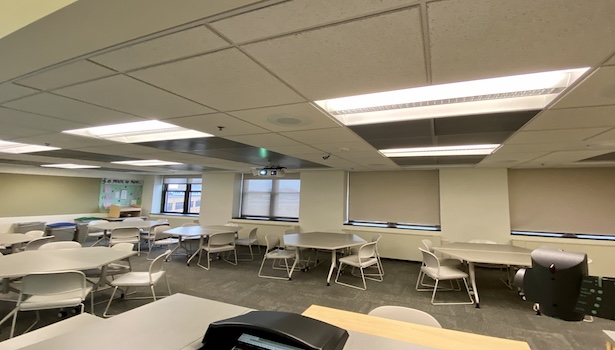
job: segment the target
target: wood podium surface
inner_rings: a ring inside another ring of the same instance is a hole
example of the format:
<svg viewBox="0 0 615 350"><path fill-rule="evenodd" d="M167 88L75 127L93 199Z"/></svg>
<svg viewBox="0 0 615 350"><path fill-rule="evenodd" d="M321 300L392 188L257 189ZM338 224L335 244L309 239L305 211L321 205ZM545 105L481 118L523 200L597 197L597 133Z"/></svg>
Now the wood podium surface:
<svg viewBox="0 0 615 350"><path fill-rule="evenodd" d="M301 314L345 329L349 331L354 331L407 342L439 349L463 350L468 349L478 350L482 349L487 350L531 350L526 342L493 337L458 331L415 324L388 319L316 305L312 305Z"/></svg>

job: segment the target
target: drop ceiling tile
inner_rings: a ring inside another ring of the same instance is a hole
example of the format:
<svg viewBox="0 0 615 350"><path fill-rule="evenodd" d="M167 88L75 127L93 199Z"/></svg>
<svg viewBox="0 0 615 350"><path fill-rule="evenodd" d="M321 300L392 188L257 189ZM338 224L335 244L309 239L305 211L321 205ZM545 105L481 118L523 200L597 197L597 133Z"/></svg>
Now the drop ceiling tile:
<svg viewBox="0 0 615 350"><path fill-rule="evenodd" d="M615 65L615 55L613 55L608 61L603 64L605 65Z"/></svg>
<svg viewBox="0 0 615 350"><path fill-rule="evenodd" d="M87 125L85 124L49 117L34 114L17 110L0 107L0 119L3 125L9 124L14 125L42 130L59 132L66 130L87 127Z"/></svg>
<svg viewBox="0 0 615 350"><path fill-rule="evenodd" d="M124 113L82 102L48 93L44 93L27 97L14 101L5 104L7 107L25 111L73 121L95 126L126 122L141 121L144 119Z"/></svg>
<svg viewBox="0 0 615 350"><path fill-rule="evenodd" d="M111 145L100 146L82 147L74 147L73 149L85 152L94 153L104 154L121 155L134 157L139 158L144 155L155 156L154 158L164 153L158 149L134 144L122 144L114 143ZM174 151L172 154L176 154Z"/></svg>
<svg viewBox="0 0 615 350"><path fill-rule="evenodd" d="M586 141L591 144L602 144L610 146L615 146L615 129L611 129L608 131L588 139Z"/></svg>
<svg viewBox="0 0 615 350"><path fill-rule="evenodd" d="M453 135L448 135L438 136L434 138L434 144L438 146L451 146L460 145L483 144L501 144L505 142L514 132L493 132L491 133L477 133Z"/></svg>
<svg viewBox="0 0 615 350"><path fill-rule="evenodd" d="M311 100L315 100L397 89L427 84L426 76L421 22L418 8L413 8L327 27L320 28L288 36L242 46L245 51Z"/></svg>
<svg viewBox="0 0 615 350"><path fill-rule="evenodd" d="M559 99L550 107L551 109L575 107L605 105L615 105L615 66L600 67L569 92Z"/></svg>
<svg viewBox="0 0 615 350"><path fill-rule="evenodd" d="M204 26L199 26L133 45L90 58L91 60L120 71L125 71L164 62L205 52L221 48L229 45L227 41L223 39Z"/></svg>
<svg viewBox="0 0 615 350"><path fill-rule="evenodd" d="M54 147L59 147L65 149L79 149L83 147L102 146L116 145L117 143L109 141L97 139L82 137L61 133L56 133L52 134L39 135L32 137L25 137L14 140L17 142L28 143L48 143Z"/></svg>
<svg viewBox="0 0 615 350"><path fill-rule="evenodd" d="M576 162L580 160L596 156L604 153L604 151L588 150L586 151L560 151L554 152L532 160L532 163L550 164L554 164L569 163Z"/></svg>
<svg viewBox="0 0 615 350"><path fill-rule="evenodd" d="M263 148L275 147L284 146L292 146L301 145L296 141L291 139L274 133L266 133L268 134L247 135L226 137L226 139L245 144Z"/></svg>
<svg viewBox="0 0 615 350"><path fill-rule="evenodd" d="M579 143L569 143L563 142L557 143L536 143L516 144L512 144L506 143L496 150L495 155L511 154L524 153L538 153L542 154L563 149L576 149L579 147Z"/></svg>
<svg viewBox="0 0 615 350"><path fill-rule="evenodd" d="M269 133L270 131L223 113L214 113L205 115L167 119L163 121L179 126L204 132L220 137L224 137L251 134Z"/></svg>
<svg viewBox="0 0 615 350"><path fill-rule="evenodd" d="M561 109L548 109L543 111L522 128L525 131L536 130L563 129L589 127L615 126L615 105L611 106L604 106Z"/></svg>
<svg viewBox="0 0 615 350"><path fill-rule="evenodd" d="M339 124L309 103L295 104L271 107L261 108L231 112L227 113L247 122L263 126L269 130L278 132L283 131L305 130L326 128L339 126Z"/></svg>
<svg viewBox="0 0 615 350"><path fill-rule="evenodd" d="M33 89L26 87L19 86L9 82L0 84L0 103L26 96L31 95L38 92L38 90Z"/></svg>
<svg viewBox="0 0 615 350"><path fill-rule="evenodd" d="M49 131L47 131L30 128L14 125L3 125L0 129L0 140L9 141L13 141L16 139L24 137L40 136L49 133ZM39 141L33 142L33 144L43 145L39 138Z"/></svg>
<svg viewBox="0 0 615 350"><path fill-rule="evenodd" d="M571 129L555 130L533 131L520 131L507 140L506 144L519 144L550 143L555 143L560 142L564 143L568 142L580 142L594 136L606 131L610 128L585 128L583 129Z"/></svg>
<svg viewBox="0 0 615 350"><path fill-rule="evenodd" d="M331 128L315 130L284 132L279 134L308 145L315 145L327 143L331 143L331 141L339 142L343 143L348 142L359 142L363 141L362 139L351 131L343 127L336 128Z"/></svg>
<svg viewBox="0 0 615 350"><path fill-rule="evenodd" d="M204 104L220 111L227 111L299 102L304 101L301 97L237 49L228 49L217 52L133 72L130 75L154 85Z"/></svg>
<svg viewBox="0 0 615 350"><path fill-rule="evenodd" d="M271 146L267 149L275 152L289 155L294 156L299 156L305 154L312 154L322 152L321 150L307 145L301 144L297 145Z"/></svg>
<svg viewBox="0 0 615 350"><path fill-rule="evenodd" d="M296 31L326 24L389 9L398 6L417 3L412 0L357 1L353 0L296 0L268 7L258 11L250 12L211 23L212 27L235 42L242 42Z"/></svg>
<svg viewBox="0 0 615 350"><path fill-rule="evenodd" d="M332 153L336 153L361 152L376 152L376 149L368 143L364 141L358 141L354 142L344 142L324 143L314 144L313 146L317 148L326 152Z"/></svg>
<svg viewBox="0 0 615 350"><path fill-rule="evenodd" d="M429 30L432 75L434 84L568 68L595 66L612 53L615 34L612 24L615 13L615 3L609 0L592 1L592 6L575 0L553 1L522 0L509 2L485 0L461 0L457 1L440 1L428 3L427 12Z"/></svg>
<svg viewBox="0 0 615 350"><path fill-rule="evenodd" d="M17 81L19 84L43 90L47 90L95 79L115 74L117 72L85 60L81 60L69 64L46 70Z"/></svg>
<svg viewBox="0 0 615 350"><path fill-rule="evenodd" d="M55 91L56 93L76 99L128 113L154 119L169 117L174 117L208 113L213 111L211 109L196 103L159 89L126 76L118 75L69 87Z"/></svg>

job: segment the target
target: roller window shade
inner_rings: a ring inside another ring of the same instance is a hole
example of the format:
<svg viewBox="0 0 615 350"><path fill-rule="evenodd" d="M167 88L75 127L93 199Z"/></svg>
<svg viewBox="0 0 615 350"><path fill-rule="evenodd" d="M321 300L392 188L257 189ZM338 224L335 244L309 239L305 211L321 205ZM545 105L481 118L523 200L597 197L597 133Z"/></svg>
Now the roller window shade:
<svg viewBox="0 0 615 350"><path fill-rule="evenodd" d="M511 227L512 231L521 231L615 235L615 169L607 168L586 168L582 169L529 169L509 170L509 194Z"/></svg>
<svg viewBox="0 0 615 350"><path fill-rule="evenodd" d="M425 171L371 172L353 172L349 174L349 201L348 216L350 221L373 221L416 224L421 225L440 225L439 200L439 175L437 170Z"/></svg>

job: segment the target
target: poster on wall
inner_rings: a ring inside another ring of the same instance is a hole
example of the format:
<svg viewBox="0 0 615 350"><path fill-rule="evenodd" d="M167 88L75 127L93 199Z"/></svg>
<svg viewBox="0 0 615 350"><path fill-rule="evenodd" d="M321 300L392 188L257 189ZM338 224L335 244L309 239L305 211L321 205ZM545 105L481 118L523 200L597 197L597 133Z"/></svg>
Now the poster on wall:
<svg viewBox="0 0 615 350"><path fill-rule="evenodd" d="M127 207L133 205L140 205L141 201L143 184L143 180L127 179L117 179L103 178L101 182L101 186L99 200L99 212L106 212L111 205L117 205L123 207Z"/></svg>

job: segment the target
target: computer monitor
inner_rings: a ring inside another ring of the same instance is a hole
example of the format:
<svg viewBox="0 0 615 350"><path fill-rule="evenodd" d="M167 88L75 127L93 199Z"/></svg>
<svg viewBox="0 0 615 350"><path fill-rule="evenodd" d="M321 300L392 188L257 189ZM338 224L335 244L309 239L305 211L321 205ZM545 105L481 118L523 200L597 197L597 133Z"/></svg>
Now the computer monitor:
<svg viewBox="0 0 615 350"><path fill-rule="evenodd" d="M580 293L581 285L584 277L588 276L587 255L584 253L568 252L557 249L545 248L538 248L531 253L532 267L520 272L523 276L523 291L527 300L533 301L539 305L539 311L545 315L569 321L578 321L583 319L586 314L575 308Z"/></svg>

